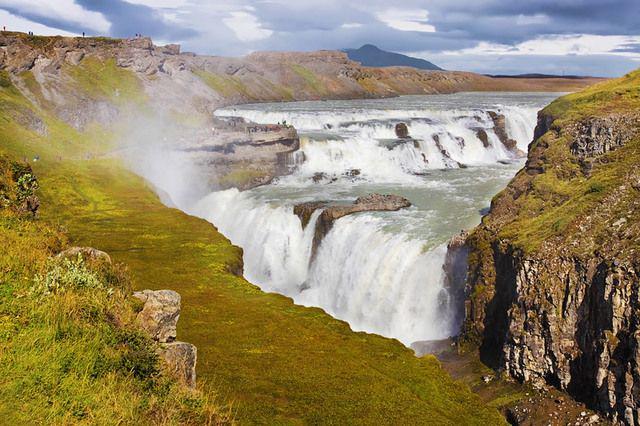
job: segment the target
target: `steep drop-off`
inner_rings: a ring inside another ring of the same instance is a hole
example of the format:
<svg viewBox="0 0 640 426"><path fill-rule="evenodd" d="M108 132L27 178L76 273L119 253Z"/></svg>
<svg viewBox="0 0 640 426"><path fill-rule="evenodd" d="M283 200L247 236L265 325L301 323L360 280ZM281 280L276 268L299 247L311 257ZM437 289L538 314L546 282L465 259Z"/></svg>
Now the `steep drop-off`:
<svg viewBox="0 0 640 426"><path fill-rule="evenodd" d="M232 405L235 421L251 424L383 423L398 424L502 424L498 411L485 405L464 385L451 380L434 357L416 358L413 352L396 341L364 333L354 333L345 322L334 319L321 310L296 306L289 298L263 292L238 275L242 269L241 252L209 223L163 205L145 181L128 170L113 154L130 117L140 123L155 110L178 109L193 97L163 97L161 77L147 77L122 65L120 53L131 52L133 61L157 57L145 40L121 41L86 39L30 38L18 34L20 47L3 40L0 81L0 154L28 161L41 182L39 224L64 228L74 244L106 250L114 260L128 264L135 289L173 289L183 297L177 335L198 347L197 378L207 396L217 395L221 406ZM2 371L0 414L11 413L23 423L72 423L146 422L135 407L171 409L175 419L181 413L161 400L145 401L118 390L121 385L136 391L125 369L123 379L93 393L92 359L77 339L83 336L70 327L56 328L60 322L46 320L49 305L43 306L46 341L28 333L34 324L19 318L13 308L24 300L22 293L28 290L34 272L17 241L25 231L12 218L8 225L17 226L17 232L0 229L0 239L12 248L2 259L0 356L8 356ZM51 303L61 318L70 313L79 317L88 333L113 325L109 312L90 308L66 312L63 305ZM99 297L108 306L124 304L104 290ZM149 417L149 423L174 421L158 409L160 419ZM180 403L202 406L201 400L180 398ZM53 250L38 252L38 261L44 263ZM97 366L108 379L111 371L110 364ZM157 136L146 127L141 139ZM100 341L108 353L113 340ZM92 303L98 297L89 291L85 297ZM57 42L76 45L69 51ZM176 114L173 119L189 122L184 116ZM23 350L17 354L9 351L18 346ZM174 87L180 87L181 79L176 76ZM59 349L73 348L67 355ZM189 423L179 417L174 423ZM59 358L47 356L48 349ZM147 47L131 47L138 42Z"/></svg>
<svg viewBox="0 0 640 426"><path fill-rule="evenodd" d="M640 245L640 71L635 71L618 80L602 83L579 93L560 98L539 113L539 120L526 165L505 189L492 200L490 212L467 240L470 250L465 335L481 345L481 355L486 362L520 380L555 385L613 418L631 425L638 424L640 392L640 329L639 325Z"/></svg>

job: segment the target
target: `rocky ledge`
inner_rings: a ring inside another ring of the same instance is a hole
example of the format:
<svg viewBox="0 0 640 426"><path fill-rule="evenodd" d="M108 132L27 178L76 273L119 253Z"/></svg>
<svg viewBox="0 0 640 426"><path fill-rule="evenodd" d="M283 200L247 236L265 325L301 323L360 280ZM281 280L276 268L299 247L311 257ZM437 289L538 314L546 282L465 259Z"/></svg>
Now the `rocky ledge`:
<svg viewBox="0 0 640 426"><path fill-rule="evenodd" d="M347 215L365 211L395 211L412 206L410 201L403 197L396 195L385 195L372 193L358 198L353 202L348 204L326 201L318 201L303 203L294 206L294 213L300 218L303 228L308 225L315 211L321 209L322 211L316 220L312 250L312 257L316 251L322 239L331 229L336 220Z"/></svg>

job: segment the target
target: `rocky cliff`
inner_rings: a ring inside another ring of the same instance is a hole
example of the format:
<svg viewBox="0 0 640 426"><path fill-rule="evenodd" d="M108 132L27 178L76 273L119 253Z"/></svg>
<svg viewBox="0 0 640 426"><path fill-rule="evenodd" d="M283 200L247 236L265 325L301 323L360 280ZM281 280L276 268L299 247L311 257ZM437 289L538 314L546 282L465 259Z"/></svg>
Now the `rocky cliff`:
<svg viewBox="0 0 640 426"><path fill-rule="evenodd" d="M406 67L369 68L348 59L346 53L334 51L300 52L257 52L241 58L229 58L181 53L179 45L155 46L149 38L123 39L48 37L29 36L22 33L0 32L0 67L34 101L43 106L55 106L59 113L77 127L86 125L90 117L106 122L116 117L125 102L147 100L155 108L181 115L193 113L209 113L222 105L250 102L348 98L385 97L405 94L446 93L458 91L489 90L547 90L555 84L557 90L570 90L590 84L592 80L537 81L533 79L498 79L466 72L425 71ZM136 78L123 87L96 84L86 72L117 74L119 69L132 71Z"/></svg>
<svg viewBox="0 0 640 426"><path fill-rule="evenodd" d="M492 200L490 212L466 241L470 249L466 309L465 338L478 342L483 360L517 379L540 385L545 383L566 391L617 421L632 425L638 424L640 411L640 329L638 320L640 311L640 171L637 166L640 159L640 70L621 79L597 85L582 92L561 98L540 112L538 124L525 166L505 189Z"/></svg>

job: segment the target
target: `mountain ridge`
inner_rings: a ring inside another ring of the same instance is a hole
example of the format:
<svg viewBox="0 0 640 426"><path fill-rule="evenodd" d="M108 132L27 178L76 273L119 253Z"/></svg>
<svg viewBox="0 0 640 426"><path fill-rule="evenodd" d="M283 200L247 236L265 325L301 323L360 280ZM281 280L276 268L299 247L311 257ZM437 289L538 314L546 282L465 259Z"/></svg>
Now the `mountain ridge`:
<svg viewBox="0 0 640 426"><path fill-rule="evenodd" d="M406 66L424 70L441 71L445 70L429 61L394 52L387 51L383 50L372 44L366 44L357 49L343 49L342 51L346 53L350 59L360 63L364 66L377 67Z"/></svg>

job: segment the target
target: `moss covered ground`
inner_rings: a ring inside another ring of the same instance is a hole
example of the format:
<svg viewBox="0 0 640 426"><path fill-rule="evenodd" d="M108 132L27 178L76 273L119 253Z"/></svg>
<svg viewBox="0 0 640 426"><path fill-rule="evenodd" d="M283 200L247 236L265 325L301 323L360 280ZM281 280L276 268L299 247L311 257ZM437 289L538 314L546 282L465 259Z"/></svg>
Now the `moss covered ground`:
<svg viewBox="0 0 640 426"><path fill-rule="evenodd" d="M29 131L0 111L0 151L10 157L28 159L40 181L41 217L38 223L64 230L71 244L92 246L109 253L116 262L126 263L134 288L173 289L181 293L183 306L177 337L198 346L198 378L205 395L216 394L222 407L231 406L234 418L242 424L500 424L504 422L497 410L487 407L465 385L451 380L434 357L416 358L411 351L396 341L369 334L352 332L346 323L332 318L321 310L296 306L289 298L264 292L232 272L240 266L242 251L234 246L209 223L164 206L142 179L128 171L117 160L97 158L86 153L98 153L110 144L111 133L94 129L81 134L44 111L30 105L13 86L0 88L0 105L9 109L19 106L29 108L46 122L48 131L45 137ZM32 374L46 373L72 387L74 380L86 380L85 376L69 376L64 369L51 369L46 365L49 354L38 350L43 341L19 326L32 346L31 352L25 345L20 350L29 355ZM125 410L124 419L142 414L135 410L137 398L123 390L122 397L132 401L120 407L120 396L110 401L91 399L107 415L115 410ZM17 399L26 414L34 403L13 388L4 387L4 393ZM86 80L106 94L114 86L112 81L94 81L101 73L92 73ZM136 388L123 381L105 385L100 392L117 395L120 386ZM4 363L3 377L19 376L22 367ZM3 268L11 281L23 273L19 266L11 264ZM72 365L85 349L80 342L67 356ZM4 254L9 257L23 251L17 243L6 240L12 249ZM2 316L3 327L15 321L13 312L9 311ZM3 284L4 303L17 297ZM31 392L42 392L36 380L25 389ZM63 396L46 392L55 407ZM24 344L10 337L3 347ZM81 387L82 393L96 392L95 388ZM3 400L1 411L11 410ZM66 405L56 413L67 413ZM44 326L42 333L53 332ZM80 82L86 77L76 74ZM53 350L58 350L54 339Z"/></svg>
<svg viewBox="0 0 640 426"><path fill-rule="evenodd" d="M511 186L527 181L528 189L512 203L506 200L513 195L509 189L497 195L494 204L506 199L504 204L514 204L511 210L515 213L501 231L502 238L508 238L526 252L539 250L544 242L554 239L564 240L570 236L581 235L578 220L587 216L627 179L640 161L640 140L637 136L622 147L604 154L595 161L589 174L582 173L580 160L571 153L572 134L570 130L575 123L595 117L605 117L611 115L637 114L640 109L640 69L619 79L603 82L576 93L559 98L543 110L541 114L552 118L551 130L532 144L530 150L543 149L544 173L529 178L523 169L515 179ZM593 238L583 238L583 243L574 251L578 254L592 253L609 234L608 224L604 221L600 229L590 229ZM626 212L630 200L616 200L616 209Z"/></svg>

